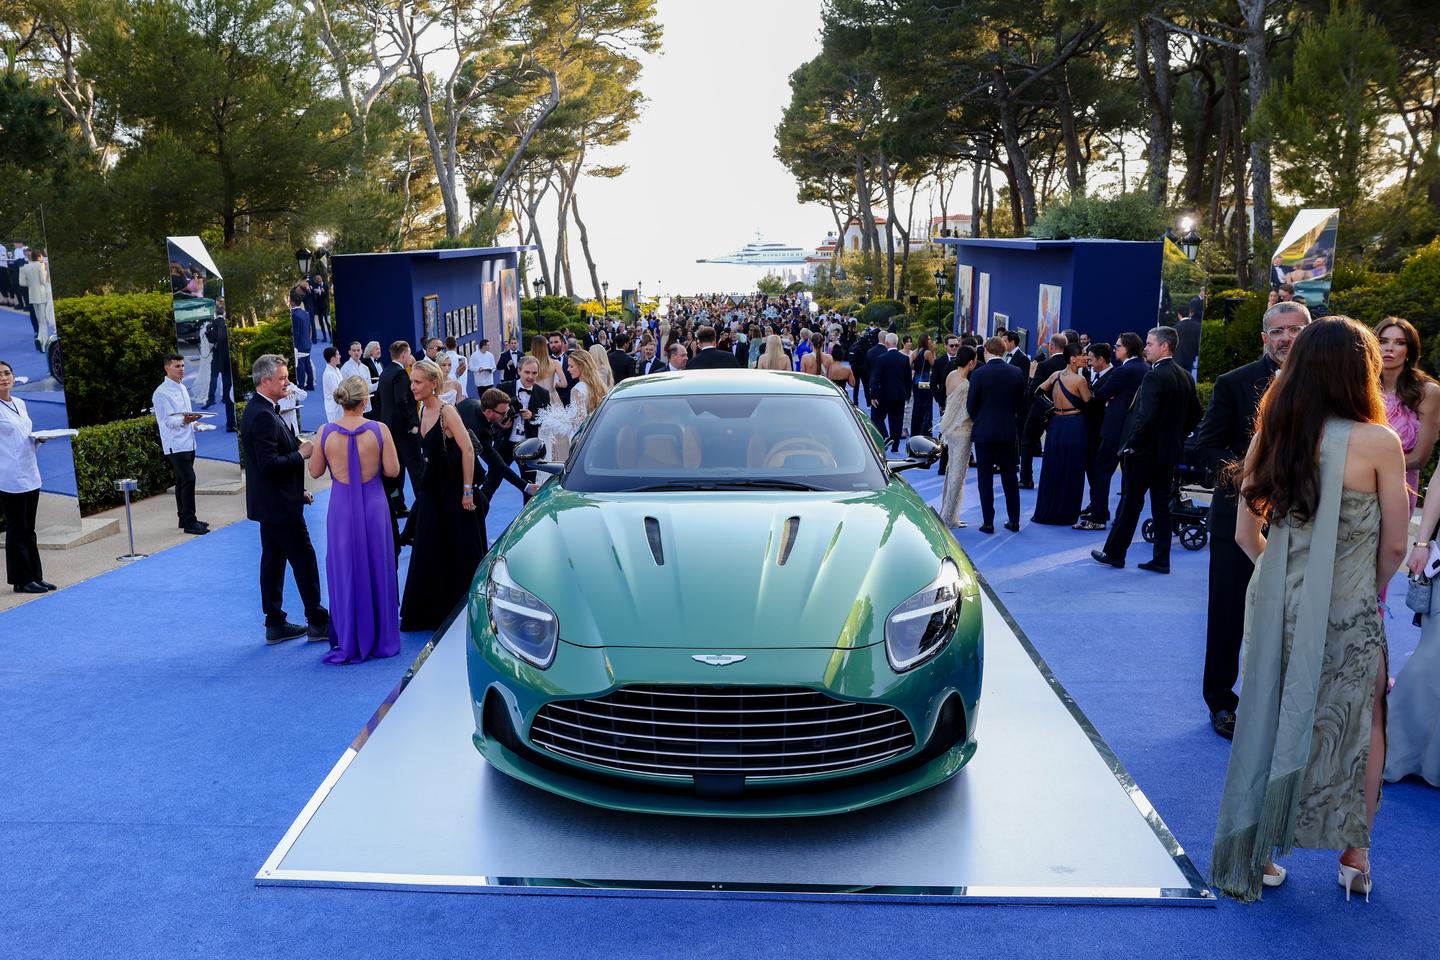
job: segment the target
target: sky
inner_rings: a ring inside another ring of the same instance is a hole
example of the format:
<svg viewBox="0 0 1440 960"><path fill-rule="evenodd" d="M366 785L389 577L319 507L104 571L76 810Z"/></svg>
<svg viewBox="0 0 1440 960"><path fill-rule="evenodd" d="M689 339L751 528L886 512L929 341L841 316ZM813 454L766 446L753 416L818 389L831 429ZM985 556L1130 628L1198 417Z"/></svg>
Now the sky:
<svg viewBox="0 0 1440 960"><path fill-rule="evenodd" d="M641 281L644 295L749 290L762 271L738 266L697 264L695 259L723 255L753 240L757 230L768 240L813 249L834 226L827 207L796 202L797 183L774 156L774 130L790 97L788 74L818 53L821 0L658 0L658 16L665 30L661 52L645 58L639 86L649 101L628 142L596 153L590 161L597 165L626 165L627 173L613 180L585 178L577 194L601 280L609 281L611 297ZM572 273L581 296L591 294L578 238L572 227Z"/></svg>

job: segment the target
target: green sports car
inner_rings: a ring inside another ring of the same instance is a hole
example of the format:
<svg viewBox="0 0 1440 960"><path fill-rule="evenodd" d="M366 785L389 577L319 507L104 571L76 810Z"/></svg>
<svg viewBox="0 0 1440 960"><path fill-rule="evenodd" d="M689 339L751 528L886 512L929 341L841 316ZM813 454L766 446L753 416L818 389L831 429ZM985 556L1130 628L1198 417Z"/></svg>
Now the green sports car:
<svg viewBox="0 0 1440 960"><path fill-rule="evenodd" d="M924 790L954 776L973 754L982 669L982 619L977 578L948 528L897 472L932 462L939 448L924 438L911 439L907 460L886 462L878 432L832 383L792 372L715 371L649 375L620 383L586 422L565 465L539 463L540 441L523 442L516 456L555 476L530 501L480 564L469 601L467 655L477 748L490 763L512 777L588 804L629 811L731 817L807 816L851 811Z"/></svg>

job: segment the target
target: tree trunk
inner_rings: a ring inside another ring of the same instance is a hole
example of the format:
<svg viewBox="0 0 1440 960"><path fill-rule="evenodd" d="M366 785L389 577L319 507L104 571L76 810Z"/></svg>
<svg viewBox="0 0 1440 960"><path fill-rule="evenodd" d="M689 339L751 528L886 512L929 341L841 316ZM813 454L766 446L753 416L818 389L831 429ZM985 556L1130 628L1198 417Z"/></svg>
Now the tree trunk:
<svg viewBox="0 0 1440 960"><path fill-rule="evenodd" d="M1168 176L1172 153L1173 135L1173 77L1171 73L1167 28L1157 18L1149 17L1134 24L1134 44L1137 70L1149 102L1149 155L1148 174L1150 195L1156 203L1164 204L1168 197Z"/></svg>
<svg viewBox="0 0 1440 960"><path fill-rule="evenodd" d="M1066 68L1062 67L1056 84L1058 109L1064 142L1065 173L1068 190L1072 196L1084 195L1085 190L1084 175L1081 163L1083 152L1081 147L1075 113Z"/></svg>
<svg viewBox="0 0 1440 960"><path fill-rule="evenodd" d="M1232 240L1234 244L1235 269L1239 282L1246 284L1250 246L1246 200L1246 151L1240 94L1241 80L1240 51L1231 48L1224 51L1228 131L1227 139L1230 150L1234 212L1232 218Z"/></svg>
<svg viewBox="0 0 1440 960"><path fill-rule="evenodd" d="M885 232L886 258L886 297L895 300L896 287L895 280L895 256L894 237L896 229L897 212L894 200L895 181L898 175L898 168L891 165L883 151L880 156L880 174L887 205L887 228Z"/></svg>
<svg viewBox="0 0 1440 960"><path fill-rule="evenodd" d="M911 232L908 228L908 225L913 217L914 206L919 183L917 180L912 186L907 216L907 229L902 231L901 238L903 243L900 268L900 279L896 299L904 301L907 292L908 264L910 253L910 242Z"/></svg>
<svg viewBox="0 0 1440 960"><path fill-rule="evenodd" d="M1011 203L1017 235L1025 235L1036 218L1036 203L1034 187L1029 168L1029 159L1021 143L1016 105L1003 72L997 69L996 74L999 91L999 109L1002 133L1007 155L1006 173L1011 189Z"/></svg>
<svg viewBox="0 0 1440 960"><path fill-rule="evenodd" d="M1198 207L1205 192L1205 178L1210 169L1211 149L1217 126L1217 108L1222 94L1216 90L1213 75L1207 69L1199 71L1205 85L1201 96L1201 113L1197 125L1195 137L1187 156L1187 169L1182 191L1183 203L1193 209Z"/></svg>
<svg viewBox="0 0 1440 960"><path fill-rule="evenodd" d="M1273 248L1273 225L1270 204L1271 180L1271 145L1269 136L1259 132L1250 143L1251 187L1254 224L1254 255L1250 265L1251 282L1257 287L1265 285L1269 274L1268 258ZM1247 32L1245 46L1248 68L1251 116L1254 116L1269 84L1269 71L1265 17L1268 0L1239 0L1240 9L1246 20Z"/></svg>
<svg viewBox="0 0 1440 960"><path fill-rule="evenodd" d="M857 200L860 213L860 229L862 236L862 256L866 265L866 270L870 269L871 258L873 249L872 240L878 236L871 201L871 190L866 171L866 164L863 155L857 150L855 156L855 179Z"/></svg>
<svg viewBox="0 0 1440 960"><path fill-rule="evenodd" d="M592 283L593 299L598 301L603 299L597 268L592 256L588 240L588 231L579 213L577 195L576 191L572 190L570 198L571 212L579 233L581 247Z"/></svg>

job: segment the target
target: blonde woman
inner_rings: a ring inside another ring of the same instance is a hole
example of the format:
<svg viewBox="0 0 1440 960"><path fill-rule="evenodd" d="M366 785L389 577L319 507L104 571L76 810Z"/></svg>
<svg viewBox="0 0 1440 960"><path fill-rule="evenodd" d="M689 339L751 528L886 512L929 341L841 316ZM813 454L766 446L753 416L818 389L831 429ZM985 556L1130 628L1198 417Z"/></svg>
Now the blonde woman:
<svg viewBox="0 0 1440 960"><path fill-rule="evenodd" d="M568 357L567 372L574 385L571 392L571 404L580 411L579 420L582 420L594 411L609 390L596 358L590 353L576 351ZM604 361L608 370L608 357Z"/></svg>
<svg viewBox="0 0 1440 960"><path fill-rule="evenodd" d="M614 387L614 377L607 351L601 343L595 343L588 350L588 354L593 360L600 377L607 390Z"/></svg>
<svg viewBox="0 0 1440 960"><path fill-rule="evenodd" d="M788 371L792 369L791 363L783 348L781 337L772 333L766 337L764 350L756 364L757 369L766 370L783 370Z"/></svg>
<svg viewBox="0 0 1440 960"><path fill-rule="evenodd" d="M437 355L436 362L441 370L442 378L439 396L443 403L453 406L465 396L463 386L452 376L455 360L454 354L443 352Z"/></svg>
<svg viewBox="0 0 1440 960"><path fill-rule="evenodd" d="M476 508L474 489L475 453L458 411L441 400L442 370L435 362L422 358L409 371L412 395L420 407L419 441L426 465L406 529L413 546L401 607L401 631L434 630L465 595L486 547Z"/></svg>
<svg viewBox="0 0 1440 960"><path fill-rule="evenodd" d="M540 366L536 382L550 392L553 399L556 395L557 390L566 388L570 385L562 368L562 364L551 357L547 339L537 335L531 338L529 355L535 358Z"/></svg>

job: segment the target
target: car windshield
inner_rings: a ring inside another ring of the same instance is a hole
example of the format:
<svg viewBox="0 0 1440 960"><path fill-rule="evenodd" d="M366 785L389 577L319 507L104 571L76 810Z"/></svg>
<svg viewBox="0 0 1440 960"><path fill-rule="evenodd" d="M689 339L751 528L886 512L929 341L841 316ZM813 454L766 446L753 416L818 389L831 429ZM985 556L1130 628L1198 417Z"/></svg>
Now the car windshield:
<svg viewBox="0 0 1440 960"><path fill-rule="evenodd" d="M585 492L628 492L709 489L765 489L847 491L883 489L887 481L881 463L863 434L849 403L839 396L727 394L610 398L592 418L572 454L562 481L564 488Z"/></svg>

